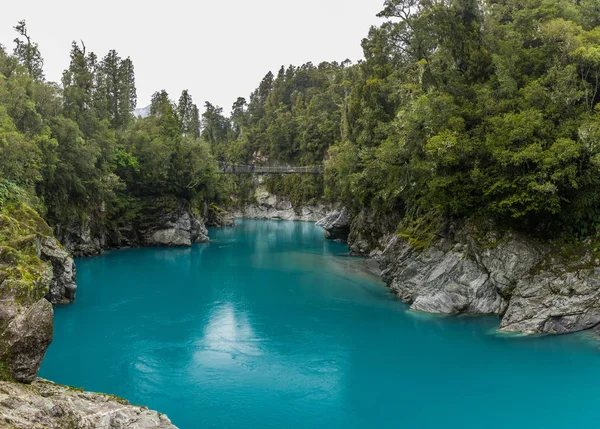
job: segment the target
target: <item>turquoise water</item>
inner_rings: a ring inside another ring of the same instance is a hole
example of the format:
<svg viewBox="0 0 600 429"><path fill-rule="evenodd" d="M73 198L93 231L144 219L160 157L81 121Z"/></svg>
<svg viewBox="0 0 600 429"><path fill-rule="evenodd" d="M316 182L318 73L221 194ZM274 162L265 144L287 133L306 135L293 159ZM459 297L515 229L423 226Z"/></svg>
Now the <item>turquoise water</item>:
<svg viewBox="0 0 600 429"><path fill-rule="evenodd" d="M78 292L76 304L56 309L55 337L39 374L44 378L94 391L109 392L165 413L182 429L195 428L575 428L597 427L600 416L600 351L596 343L581 336L530 338L508 338L493 334L498 322L495 318L444 318L413 315L376 279L361 272L361 260L344 256L346 246L324 240L321 230L311 224L273 221L244 221L234 228L210 230L214 242L185 249L136 249L111 252L101 257L77 260Z"/></svg>

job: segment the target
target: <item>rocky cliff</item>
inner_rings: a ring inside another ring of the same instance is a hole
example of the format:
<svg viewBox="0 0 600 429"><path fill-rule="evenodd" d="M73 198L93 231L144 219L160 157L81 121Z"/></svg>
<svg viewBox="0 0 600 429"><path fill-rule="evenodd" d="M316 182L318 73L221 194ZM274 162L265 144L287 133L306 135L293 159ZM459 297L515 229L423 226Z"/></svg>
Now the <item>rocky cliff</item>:
<svg viewBox="0 0 600 429"><path fill-rule="evenodd" d="M401 237L393 237L380 258L384 279L392 291L415 310L443 314L495 314L501 317L500 329L507 332L526 333L567 333L593 328L600 323L600 261L585 243L565 254L557 244L534 240L524 235L511 232L499 232L491 230L483 236L471 223L449 229L424 250L416 249Z"/></svg>
<svg viewBox="0 0 600 429"><path fill-rule="evenodd" d="M246 205L235 210L234 215L236 217L251 219L275 219L316 222L326 216L330 210L325 204L309 205L301 207L294 207L288 198L271 194L267 191L266 187L262 185L258 185L255 189L253 196L254 203Z"/></svg>
<svg viewBox="0 0 600 429"><path fill-rule="evenodd" d="M131 200L126 208L111 214L95 214L91 213L83 217L77 217L56 226L56 235L70 253L77 257L97 255L110 248L167 246L178 247L186 247L196 243L207 242L209 240L203 217L187 200L170 198L142 198Z"/></svg>
<svg viewBox="0 0 600 429"><path fill-rule="evenodd" d="M424 246L417 246L394 233L398 219L393 216L375 216L365 210L353 216L341 209L317 223L325 228L329 237L334 238L339 231L349 230L347 241L352 252L376 258L384 280L392 292L410 305L411 310L439 314L493 314L501 317L500 330L518 333L569 333L600 326L600 259L589 243L583 243L567 251L557 243L535 240L528 236L510 231L501 231L489 224L482 228L471 222L449 223Z"/></svg>
<svg viewBox="0 0 600 429"><path fill-rule="evenodd" d="M53 304L66 304L75 300L75 267L72 259L68 253L52 235L52 230L37 213L25 204L13 204L1 207L0 212L0 427L31 429L54 428L174 428L167 417L146 409L129 405L126 401L106 395L82 392L35 378L53 336Z"/></svg>
<svg viewBox="0 0 600 429"><path fill-rule="evenodd" d="M205 225L207 227L222 227L235 226L235 219L233 213L229 212L218 206L212 203L207 209L207 215Z"/></svg>
<svg viewBox="0 0 600 429"><path fill-rule="evenodd" d="M321 226L325 231L325 235L328 239L347 241L349 248L353 254L357 255L374 257L380 254L394 235L395 230L399 220L399 215L392 214L382 215L375 212L374 210L364 209L357 213L353 213L346 208L342 207L330 211L327 215L316 223L317 226Z"/></svg>

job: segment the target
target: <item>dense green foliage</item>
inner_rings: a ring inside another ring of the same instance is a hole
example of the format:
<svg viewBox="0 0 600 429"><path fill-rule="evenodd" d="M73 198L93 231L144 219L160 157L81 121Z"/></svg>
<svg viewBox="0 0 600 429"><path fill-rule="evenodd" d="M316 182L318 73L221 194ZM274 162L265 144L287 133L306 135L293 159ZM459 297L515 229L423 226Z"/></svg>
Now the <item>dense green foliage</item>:
<svg viewBox="0 0 600 429"><path fill-rule="evenodd" d="M451 217L489 217L507 225L547 233L565 233L588 237L600 229L600 5L599 0L386 0L381 15L386 22L372 29L362 43L365 59L353 65L349 61L282 67L277 74L268 73L248 99L237 98L228 117L221 108L206 101L202 116L186 90L175 104L164 90L153 94L150 118L138 119L130 114L136 103L133 63L111 50L101 61L82 44L73 43L70 64L63 76L62 87L44 81L42 58L23 21L17 25L14 55L0 51L0 171L4 179L36 194L54 222L83 210L99 210L106 204L123 209L129 200L144 197L167 196L197 200L224 201L234 192L243 200L250 187L248 180L213 175L214 161L265 164L326 165L326 176L270 177L266 184L270 191L286 194L299 204L326 197L357 210L365 208L403 215L405 232L432 219Z"/></svg>
<svg viewBox="0 0 600 429"><path fill-rule="evenodd" d="M541 0L435 1L388 0L380 15L390 20L372 31L363 42L366 61L356 66L360 79L354 80L349 99L350 131L346 140L330 148L327 179L329 191L348 203L358 206L371 205L380 210L402 210L408 219L418 219L432 212L453 216L484 216L524 228L548 231L563 231L585 235L597 232L600 225L600 174L600 118L597 104L600 100L600 35L598 1Z"/></svg>
<svg viewBox="0 0 600 429"><path fill-rule="evenodd" d="M18 34L13 56L0 46L0 185L0 204L6 199L6 194L18 190L35 199L37 206L53 224L63 222L73 217L105 212L122 215L137 199L145 197L163 197L184 198L197 203L207 199L218 200L218 178L212 174L214 166L209 146L199 138L199 111L187 90L183 92L178 104L173 103L163 90L153 96L152 115L144 119L134 117L132 113L136 105L134 66L129 58L122 59L114 49L101 59L82 44L72 43L69 67L64 71L60 87L44 80L42 57L23 20L15 28Z"/></svg>
<svg viewBox="0 0 600 429"><path fill-rule="evenodd" d="M402 212L406 225L418 224L428 216L486 217L514 226L546 233L564 231L582 236L596 233L600 227L600 107L600 3L596 0L420 0L386 0L380 16L388 20L372 30L362 43L365 59L356 65L329 63L282 68L277 75L267 74L248 102L238 99L228 120L213 106L203 119L213 138L209 140L218 156L227 159L309 164L325 160L327 165L326 196L358 210L367 207L383 212ZM298 192L295 186L284 187L283 182L272 186Z"/></svg>

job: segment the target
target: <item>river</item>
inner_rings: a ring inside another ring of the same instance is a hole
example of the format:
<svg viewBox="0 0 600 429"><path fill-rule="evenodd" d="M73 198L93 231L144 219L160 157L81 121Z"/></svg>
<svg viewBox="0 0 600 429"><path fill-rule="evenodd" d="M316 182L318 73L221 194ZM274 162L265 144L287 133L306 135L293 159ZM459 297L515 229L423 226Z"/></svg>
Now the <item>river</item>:
<svg viewBox="0 0 600 429"><path fill-rule="evenodd" d="M363 271L361 259L346 256L346 246L323 239L323 231L310 223L243 220L234 228L210 229L211 242L184 249L134 249L108 252L103 256L76 260L78 291L75 304L55 309L55 336L39 375L59 383L120 396L164 413L181 429L210 428L515 428L596 428L600 419L597 391L600 384L600 352L597 342L583 335L552 337L508 337L496 334L498 319L491 317L434 317L412 313L376 279Z"/></svg>

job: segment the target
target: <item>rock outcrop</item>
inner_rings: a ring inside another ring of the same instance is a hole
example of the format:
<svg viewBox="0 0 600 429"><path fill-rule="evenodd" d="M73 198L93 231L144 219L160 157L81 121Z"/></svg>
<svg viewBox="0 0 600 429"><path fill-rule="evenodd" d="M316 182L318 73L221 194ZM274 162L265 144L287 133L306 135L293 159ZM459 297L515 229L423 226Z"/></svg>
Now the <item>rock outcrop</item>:
<svg viewBox="0 0 600 429"><path fill-rule="evenodd" d="M405 302L411 305L411 310L442 314L495 314L501 316L501 331L532 334L537 333L562 333L575 332L600 326L600 262L589 248L575 258L557 256L558 250L550 243L537 241L520 234L508 232L479 235L467 224L443 234L424 249L416 249L403 238L396 236L391 239L379 260L383 278L389 288Z"/></svg>
<svg viewBox="0 0 600 429"><path fill-rule="evenodd" d="M48 293L45 297L53 304L68 304L74 301L76 293L77 287L75 283L76 275L75 265L73 260L69 253L60 245L54 237L43 237L40 241L40 259L51 263L53 274Z"/></svg>
<svg viewBox="0 0 600 429"><path fill-rule="evenodd" d="M395 235L395 231L400 218L399 214L379 214L371 209L363 209L357 215L352 218L348 240L349 248L353 254L374 257L380 255L390 241Z"/></svg>
<svg viewBox="0 0 600 429"><path fill-rule="evenodd" d="M146 198L132 199L122 211L112 215L113 222L109 222L106 218L106 213L91 213L83 219L77 218L72 219L65 225L57 225L56 230L57 236L72 255L78 257L98 255L107 249L114 248L154 246L190 246L195 243L200 243L209 241L203 217L195 210L186 199L164 198Z"/></svg>
<svg viewBox="0 0 600 429"><path fill-rule="evenodd" d="M110 395L86 392L67 386L58 385L42 379L36 379L30 386L17 383L0 382L0 427L24 429L61 429L65 428L86 429L177 429L166 415L137 406L132 405L126 400Z"/></svg>
<svg viewBox="0 0 600 429"><path fill-rule="evenodd" d="M175 428L167 417L156 412L130 405L127 401L107 395L83 392L36 378L47 349L53 339L53 308L51 303L64 304L74 301L75 295L75 267L71 257L52 235L52 230L37 213L25 204L6 205L0 209L0 313L0 427L26 429L59 428L115 428L149 428L166 429ZM202 225L196 225L190 219L189 226L182 226L192 239L202 234Z"/></svg>
<svg viewBox="0 0 600 429"><path fill-rule="evenodd" d="M394 232L399 220L399 215L390 214L384 215L375 212L374 210L364 209L355 215L345 207L339 209L333 210L326 216L318 221L316 225L325 229L325 235L328 239L346 241L351 252L356 255L375 257L381 254L383 250L394 236Z"/></svg>
<svg viewBox="0 0 600 429"><path fill-rule="evenodd" d="M329 239L347 241L350 230L350 226L352 222L352 217L349 211L345 208L341 208L330 212L324 217L317 221L315 225L322 227L325 231L325 236Z"/></svg>
<svg viewBox="0 0 600 429"><path fill-rule="evenodd" d="M101 254L108 246L108 234L105 228L100 226L101 222L93 214L84 219L76 218L72 218L66 225L57 225L55 229L55 235L69 253L77 257L95 256Z"/></svg>
<svg viewBox="0 0 600 429"><path fill-rule="evenodd" d="M208 233L203 222L193 211L184 204L179 204L175 211L162 214L147 232L143 232L141 245L146 246L188 247L195 243L209 242Z"/></svg>
<svg viewBox="0 0 600 429"><path fill-rule="evenodd" d="M553 268L540 270L524 277L517 282L500 326L503 331L527 333L544 333L559 334L579 331L597 327L600 323L600 271L598 261L594 262L594 268L572 266L561 261L555 261Z"/></svg>
<svg viewBox="0 0 600 429"><path fill-rule="evenodd" d="M233 214L211 203L207 210L207 216L205 224L206 227L224 227L235 226L235 220Z"/></svg>
<svg viewBox="0 0 600 429"><path fill-rule="evenodd" d="M256 203L247 205L235 211L234 216L237 217L251 219L275 219L316 222L326 216L329 210L324 204L308 205L300 208L294 207L289 198L274 195L269 193L263 185L259 185L255 190L253 197Z"/></svg>

